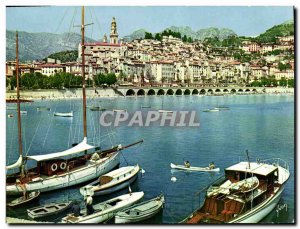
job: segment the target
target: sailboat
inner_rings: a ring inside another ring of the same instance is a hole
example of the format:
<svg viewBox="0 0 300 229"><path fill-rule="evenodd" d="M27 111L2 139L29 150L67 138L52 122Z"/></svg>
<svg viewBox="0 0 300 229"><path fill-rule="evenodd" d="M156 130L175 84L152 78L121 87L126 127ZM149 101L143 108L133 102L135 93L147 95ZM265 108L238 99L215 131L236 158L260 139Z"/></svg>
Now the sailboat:
<svg viewBox="0 0 300 229"><path fill-rule="evenodd" d="M16 35L16 46L17 92L18 129L19 157L15 163L6 167L7 170L19 168L19 172L6 175L6 191L7 195L18 195L22 194L23 190L19 184L22 183L28 192L38 191L43 192L51 191L76 185L95 179L117 167L120 163L120 151L129 147L143 142L143 140L136 142L126 146L119 145L106 150L89 153L86 151L96 148L95 146L88 144L87 135L86 104L85 79L84 35L84 30L85 26L84 21L84 7L82 7L82 23L81 27L82 37L82 76L83 108L83 125L84 135L83 139L80 143L73 147L64 151L47 154L41 154L29 156L23 156L22 151L21 121L20 110L19 76L18 75L18 35ZM28 160L32 160L37 163L36 167L26 170L26 165Z"/></svg>
<svg viewBox="0 0 300 229"><path fill-rule="evenodd" d="M164 103L163 102L164 102L162 97L162 108L163 109L158 110L159 113L173 113L173 111L169 110L164 110L163 107Z"/></svg>

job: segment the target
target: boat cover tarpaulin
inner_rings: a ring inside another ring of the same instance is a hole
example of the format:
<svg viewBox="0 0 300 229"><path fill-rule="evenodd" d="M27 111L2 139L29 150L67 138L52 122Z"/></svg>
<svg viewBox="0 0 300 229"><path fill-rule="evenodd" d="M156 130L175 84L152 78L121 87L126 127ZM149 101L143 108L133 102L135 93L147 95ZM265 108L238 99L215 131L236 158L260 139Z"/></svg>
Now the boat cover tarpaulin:
<svg viewBox="0 0 300 229"><path fill-rule="evenodd" d="M53 153L49 154L39 155L31 156L27 156L28 159L30 159L38 161L43 161L50 160L56 158L58 158L75 154L88 150L96 147L88 144L87 145L87 140L85 137L82 142L75 146L67 150L60 152Z"/></svg>
<svg viewBox="0 0 300 229"><path fill-rule="evenodd" d="M14 164L7 166L6 165L6 169L10 169L19 168L22 164L22 156L20 155L17 161L17 162L14 163Z"/></svg>

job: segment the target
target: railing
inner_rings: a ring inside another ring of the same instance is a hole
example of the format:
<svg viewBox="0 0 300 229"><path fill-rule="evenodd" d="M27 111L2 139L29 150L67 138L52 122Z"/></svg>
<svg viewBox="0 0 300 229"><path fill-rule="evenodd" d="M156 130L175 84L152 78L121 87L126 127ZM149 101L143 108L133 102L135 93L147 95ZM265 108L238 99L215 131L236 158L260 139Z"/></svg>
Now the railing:
<svg viewBox="0 0 300 229"><path fill-rule="evenodd" d="M289 166L288 162L280 158L268 158L270 159L261 160L262 163L271 164L277 166L279 166L289 171Z"/></svg>

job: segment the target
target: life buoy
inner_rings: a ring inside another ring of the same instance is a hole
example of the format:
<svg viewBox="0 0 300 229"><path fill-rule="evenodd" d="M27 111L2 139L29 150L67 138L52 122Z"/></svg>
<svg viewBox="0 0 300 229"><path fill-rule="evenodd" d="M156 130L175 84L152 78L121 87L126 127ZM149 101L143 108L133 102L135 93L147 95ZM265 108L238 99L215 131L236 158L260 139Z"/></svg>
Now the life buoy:
<svg viewBox="0 0 300 229"><path fill-rule="evenodd" d="M60 169L62 170L66 169L67 164L64 162L63 161L60 165Z"/></svg>
<svg viewBox="0 0 300 229"><path fill-rule="evenodd" d="M56 163L54 163L51 165L51 169L53 172L56 171L58 167Z"/></svg>

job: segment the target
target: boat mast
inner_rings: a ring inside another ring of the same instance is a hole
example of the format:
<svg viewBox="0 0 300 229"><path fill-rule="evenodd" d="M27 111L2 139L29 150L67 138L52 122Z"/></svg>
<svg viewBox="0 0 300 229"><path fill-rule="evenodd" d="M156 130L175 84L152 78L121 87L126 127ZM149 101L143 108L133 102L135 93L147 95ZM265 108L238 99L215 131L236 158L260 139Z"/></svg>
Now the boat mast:
<svg viewBox="0 0 300 229"><path fill-rule="evenodd" d="M84 41L84 26L85 28L84 21L84 6L82 6L82 26L81 24L82 40L81 44L82 46L82 83L83 101L83 122L84 134L84 138L88 137L87 136L87 131L86 114L86 98L85 81L85 56L84 52L85 48Z"/></svg>
<svg viewBox="0 0 300 229"><path fill-rule="evenodd" d="M18 50L18 31L16 31L16 71L17 89L17 104L18 122L18 134L19 152L20 156L22 156L22 147L21 124L20 104L20 100L19 83L19 67ZM21 176L24 176L22 166L21 164L20 169Z"/></svg>

